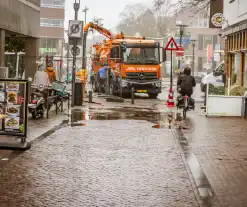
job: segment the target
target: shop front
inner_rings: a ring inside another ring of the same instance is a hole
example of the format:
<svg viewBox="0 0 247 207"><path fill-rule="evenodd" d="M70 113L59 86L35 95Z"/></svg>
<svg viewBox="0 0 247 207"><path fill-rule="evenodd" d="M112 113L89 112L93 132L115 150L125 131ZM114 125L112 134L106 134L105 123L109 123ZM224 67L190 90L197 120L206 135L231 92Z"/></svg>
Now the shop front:
<svg viewBox="0 0 247 207"><path fill-rule="evenodd" d="M231 85L234 85L247 86L247 23L245 24L239 25L226 31L225 33L226 37L226 64L225 71L227 71L229 76L231 80Z"/></svg>
<svg viewBox="0 0 247 207"><path fill-rule="evenodd" d="M44 38L40 38L40 55L43 56L51 56L58 57L62 56L62 45L63 39L55 38L50 38L42 37Z"/></svg>
<svg viewBox="0 0 247 207"><path fill-rule="evenodd" d="M63 65L63 44L63 39L59 38L54 38L42 37L44 38L40 38L40 54L42 61L45 64L43 65L47 65L47 62L52 62L53 64L53 68L55 68L59 79L60 78L61 78L63 70L62 71Z"/></svg>

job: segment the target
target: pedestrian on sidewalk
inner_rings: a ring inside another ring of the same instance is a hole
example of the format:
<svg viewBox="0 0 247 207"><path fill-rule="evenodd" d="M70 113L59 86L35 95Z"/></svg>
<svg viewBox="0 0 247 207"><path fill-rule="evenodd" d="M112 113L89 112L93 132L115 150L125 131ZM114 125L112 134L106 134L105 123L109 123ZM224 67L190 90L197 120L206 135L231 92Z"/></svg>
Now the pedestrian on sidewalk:
<svg viewBox="0 0 247 207"><path fill-rule="evenodd" d="M56 79L56 71L53 67L52 61L51 63L50 61L47 65L47 67L45 71L48 75L50 83L53 83Z"/></svg>

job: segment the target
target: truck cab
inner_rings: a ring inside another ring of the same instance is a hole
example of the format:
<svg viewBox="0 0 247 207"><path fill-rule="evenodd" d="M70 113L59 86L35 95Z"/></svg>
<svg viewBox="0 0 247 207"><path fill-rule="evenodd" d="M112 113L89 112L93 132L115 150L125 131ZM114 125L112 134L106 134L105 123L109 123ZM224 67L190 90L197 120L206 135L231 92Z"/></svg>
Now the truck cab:
<svg viewBox="0 0 247 207"><path fill-rule="evenodd" d="M133 87L135 93L147 93L151 98L156 98L161 91L162 86L161 69L160 64L166 60L165 51L162 55L162 58L160 58L160 46L159 42L152 40L126 40L118 40L120 44L117 44L111 48L110 55L110 59L115 61L119 60L117 66L115 69L116 78L110 83L114 89L119 89L124 96L129 96Z"/></svg>

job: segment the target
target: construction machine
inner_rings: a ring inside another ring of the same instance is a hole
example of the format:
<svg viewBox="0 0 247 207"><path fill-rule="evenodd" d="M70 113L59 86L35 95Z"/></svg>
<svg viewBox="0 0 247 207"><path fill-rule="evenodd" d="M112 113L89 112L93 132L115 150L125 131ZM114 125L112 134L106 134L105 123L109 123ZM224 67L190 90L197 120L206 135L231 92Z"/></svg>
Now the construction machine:
<svg viewBox="0 0 247 207"><path fill-rule="evenodd" d="M132 37L126 36L122 33L114 36L109 30L90 22L84 28L84 38L83 45L85 53L87 33L89 28L92 28L108 38L101 43L94 45L94 53L92 56L92 70L95 76L96 81L99 69L106 65L110 67L107 80L108 91L111 95L130 96L132 89L136 93L147 93L150 97L155 98L161 93L162 84L160 63L166 60L165 50L161 47L159 42L155 40L146 40L145 37ZM98 84L95 80L95 89L98 90ZM83 57L83 65L85 66L86 57ZM162 53L160 49L160 48L162 48Z"/></svg>

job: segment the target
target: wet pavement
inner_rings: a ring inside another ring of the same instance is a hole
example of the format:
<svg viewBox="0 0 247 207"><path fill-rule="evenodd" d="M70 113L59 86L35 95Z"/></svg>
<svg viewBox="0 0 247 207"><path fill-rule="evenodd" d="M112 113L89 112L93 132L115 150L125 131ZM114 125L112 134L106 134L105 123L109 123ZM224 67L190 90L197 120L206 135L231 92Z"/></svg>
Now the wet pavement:
<svg viewBox="0 0 247 207"><path fill-rule="evenodd" d="M189 112L188 130L179 130L176 122L172 121L172 130L168 126L168 117L169 109L164 107L165 92L156 101L143 97L135 99L135 105L128 99L121 103L107 103L104 98L99 98L94 101L98 104L89 104L59 116L59 120L43 120L39 120L39 128L32 137L36 137L30 150L9 156L5 156L9 151L0 151L0 206L36 207L83 206L148 206L177 207L210 206L214 207L227 206L241 207L246 206L247 201L246 186L247 174L246 143L244 138L246 133L245 121L237 119L210 119L203 117L203 112L199 109L194 112ZM42 130L42 126L50 126L46 134L38 135Z"/></svg>
<svg viewBox="0 0 247 207"><path fill-rule="evenodd" d="M1 182L0 198L2 206L48 206L163 206L185 206L192 207L198 205L190 180L173 133L167 129L152 129L153 124L143 120L85 120L87 126L64 127L37 144L30 150L15 159L4 168L0 172Z"/></svg>
<svg viewBox="0 0 247 207"><path fill-rule="evenodd" d="M189 141L193 154L197 159L200 164L201 168L205 174L215 193L222 206L229 206L238 207L247 206L247 186L246 188L247 180L247 142L246 138L247 130L246 125L247 121L241 118L227 118L223 117L219 118L205 118L202 113L196 113L190 114L190 130L185 130L184 135Z"/></svg>

